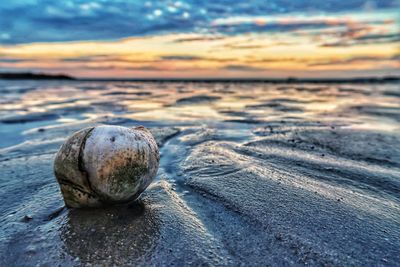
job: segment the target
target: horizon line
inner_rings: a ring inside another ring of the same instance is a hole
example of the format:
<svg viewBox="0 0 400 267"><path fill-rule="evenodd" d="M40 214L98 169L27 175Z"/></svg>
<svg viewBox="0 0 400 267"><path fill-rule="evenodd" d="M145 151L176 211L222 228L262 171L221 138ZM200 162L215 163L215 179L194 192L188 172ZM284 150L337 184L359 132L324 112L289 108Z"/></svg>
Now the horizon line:
<svg viewBox="0 0 400 267"><path fill-rule="evenodd" d="M272 82L284 83L307 82L313 82L317 83L321 82L373 82L396 81L400 81L400 76L391 75L383 76L370 76L340 77L336 78L328 77L322 77L318 78L312 77L296 77L274 78L254 78L240 77L234 78L214 77L204 78L196 77L192 78L184 77L174 77L168 78L164 77L148 78L138 78L120 77L116 78L108 77L103 78L93 77L77 77L66 74L54 74L34 72L0 72L0 80L58 80L81 81L115 81L146 82Z"/></svg>

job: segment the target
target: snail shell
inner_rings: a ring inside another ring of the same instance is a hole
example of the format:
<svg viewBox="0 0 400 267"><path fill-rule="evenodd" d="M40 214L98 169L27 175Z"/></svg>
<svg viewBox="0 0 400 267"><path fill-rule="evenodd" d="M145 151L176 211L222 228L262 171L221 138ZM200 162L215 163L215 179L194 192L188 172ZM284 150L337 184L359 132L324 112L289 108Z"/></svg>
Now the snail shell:
<svg viewBox="0 0 400 267"><path fill-rule="evenodd" d="M64 200L68 207L98 207L103 205L129 202L136 199L147 187L155 177L159 166L159 151L155 140L150 132L142 126L131 128L104 125L83 129L73 134L62 146L55 157L54 166L54 173L59 183Z"/></svg>

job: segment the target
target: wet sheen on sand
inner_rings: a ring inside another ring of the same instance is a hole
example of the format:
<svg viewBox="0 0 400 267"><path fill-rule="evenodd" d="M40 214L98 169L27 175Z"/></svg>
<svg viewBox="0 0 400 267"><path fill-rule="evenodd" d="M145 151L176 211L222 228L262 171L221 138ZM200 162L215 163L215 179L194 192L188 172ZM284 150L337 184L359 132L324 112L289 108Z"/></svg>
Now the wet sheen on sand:
<svg viewBox="0 0 400 267"><path fill-rule="evenodd" d="M400 260L400 105L399 84L339 84L187 83L82 82L66 82L0 81L0 171L0 266L60 265L64 266L89 265L226 265L326 265L330 266L359 265L395 266ZM131 126L143 125L151 130L160 148L161 160L157 178L136 203L103 209L66 209L57 183L53 174L53 162L56 151L68 136L79 129L100 124Z"/></svg>

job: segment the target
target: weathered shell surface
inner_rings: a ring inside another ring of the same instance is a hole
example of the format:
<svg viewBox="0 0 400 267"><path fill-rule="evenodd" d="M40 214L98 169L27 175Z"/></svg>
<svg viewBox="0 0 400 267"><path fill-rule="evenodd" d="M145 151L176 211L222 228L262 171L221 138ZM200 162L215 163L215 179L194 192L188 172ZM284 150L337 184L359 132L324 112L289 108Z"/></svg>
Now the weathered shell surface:
<svg viewBox="0 0 400 267"><path fill-rule="evenodd" d="M150 132L144 127L129 128L117 126L108 126L104 125L81 130L72 135L62 146L56 156L54 164L54 171L61 188L65 203L70 207L96 207L106 204L124 203L136 199L149 185L156 175L159 163L159 152L156 142Z"/></svg>

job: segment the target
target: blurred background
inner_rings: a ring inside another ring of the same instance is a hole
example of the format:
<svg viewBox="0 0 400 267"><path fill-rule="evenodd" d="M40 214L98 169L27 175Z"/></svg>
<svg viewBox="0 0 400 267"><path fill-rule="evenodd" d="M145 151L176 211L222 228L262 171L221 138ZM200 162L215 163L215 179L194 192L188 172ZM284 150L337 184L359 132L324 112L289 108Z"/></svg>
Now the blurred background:
<svg viewBox="0 0 400 267"><path fill-rule="evenodd" d="M62 73L78 77L117 78L226 78L347 77L398 75L399 61L399 4L398 0L297 1L283 0L232 1L228 0L146 1L97 0L86 1L15 0L0 2L0 72L17 72L28 71L52 73Z"/></svg>

